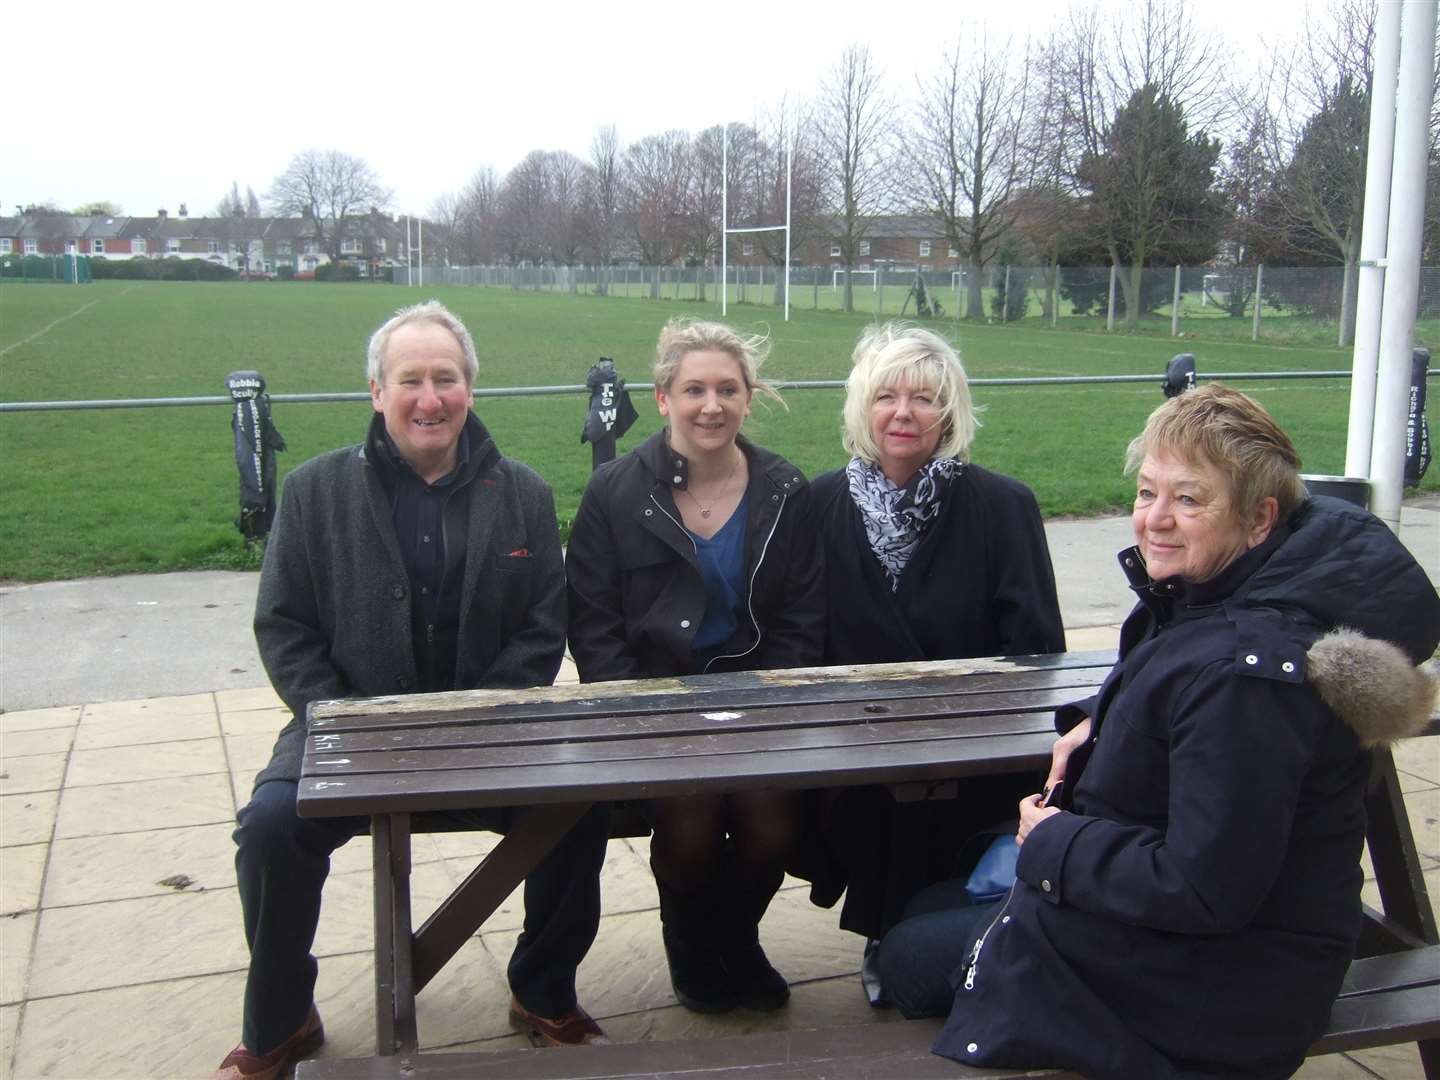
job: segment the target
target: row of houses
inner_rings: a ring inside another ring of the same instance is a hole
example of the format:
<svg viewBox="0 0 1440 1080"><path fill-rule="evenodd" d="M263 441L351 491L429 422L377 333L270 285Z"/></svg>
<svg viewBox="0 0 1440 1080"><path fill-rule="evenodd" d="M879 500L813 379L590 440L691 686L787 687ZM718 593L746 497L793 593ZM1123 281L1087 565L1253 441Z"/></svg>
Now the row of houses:
<svg viewBox="0 0 1440 1080"><path fill-rule="evenodd" d="M175 216L162 209L154 217L78 215L40 211L23 212L13 217L0 217L0 257L13 254L51 256L72 254L117 259L175 258L204 260L242 272L272 274L287 266L299 273L311 273L332 259L314 221L308 217L264 217L260 218L190 217L183 207ZM363 277L379 268L402 265L407 261L406 224L372 209L368 214L348 220L340 248L340 261L354 264Z"/></svg>
<svg viewBox="0 0 1440 1080"><path fill-rule="evenodd" d="M118 259L180 258L201 259L242 272L272 274L287 266L298 273L311 273L332 259L314 221L308 217L190 217L183 207L175 216L162 209L153 217L86 215L33 211L0 218L0 256L73 254ZM863 272L881 268L908 267L924 270L958 266L959 254L935 219L920 215L893 215L870 218L857 251L856 268ZM373 211L349 220L340 246L339 261L354 265L361 276L370 276L382 268L408 264L407 222ZM794 264L838 268L844 266L841 245L826 236L839 230L836 222L824 223L791 252ZM731 238L729 260L736 266L769 265L757 240L743 235ZM638 252L629 252L623 238L616 251L618 263L639 263ZM426 233L440 239L429 225Z"/></svg>

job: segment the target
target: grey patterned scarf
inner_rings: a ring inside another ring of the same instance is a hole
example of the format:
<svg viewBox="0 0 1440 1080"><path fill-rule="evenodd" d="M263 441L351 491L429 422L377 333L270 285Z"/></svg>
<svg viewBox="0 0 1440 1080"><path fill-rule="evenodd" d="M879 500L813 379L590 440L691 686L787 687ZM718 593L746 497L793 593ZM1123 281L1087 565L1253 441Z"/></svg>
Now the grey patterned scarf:
<svg viewBox="0 0 1440 1080"><path fill-rule="evenodd" d="M920 469L902 489L892 483L879 468L854 457L847 466L846 473L851 497L860 512L870 546L885 571L893 592L898 589L899 579L915 550L926 526L939 512L942 497L952 481L963 470L963 463L953 458L934 458Z"/></svg>

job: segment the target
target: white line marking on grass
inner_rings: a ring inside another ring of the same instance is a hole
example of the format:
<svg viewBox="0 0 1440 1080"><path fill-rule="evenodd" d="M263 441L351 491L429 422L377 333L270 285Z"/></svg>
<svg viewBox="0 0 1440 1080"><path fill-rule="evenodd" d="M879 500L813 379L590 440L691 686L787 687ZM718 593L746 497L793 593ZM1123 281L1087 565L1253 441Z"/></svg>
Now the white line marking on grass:
<svg viewBox="0 0 1440 1080"><path fill-rule="evenodd" d="M53 321L49 324L27 337L10 345L0 348L0 356L4 356L11 351L35 340L60 324L81 314L90 308L101 302L103 298L96 298L78 309ZM116 297L125 295L141 286L135 285L121 291Z"/></svg>

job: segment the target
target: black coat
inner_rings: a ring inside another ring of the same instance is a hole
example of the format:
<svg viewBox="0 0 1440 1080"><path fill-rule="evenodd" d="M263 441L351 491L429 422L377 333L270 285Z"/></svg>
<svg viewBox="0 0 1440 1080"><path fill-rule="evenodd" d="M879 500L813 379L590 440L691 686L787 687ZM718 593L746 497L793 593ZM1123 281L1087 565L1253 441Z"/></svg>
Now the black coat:
<svg viewBox="0 0 1440 1080"><path fill-rule="evenodd" d="M636 449L594 471L574 521L566 557L571 652L582 683L696 673L692 643L705 612L707 597L693 542L683 526L671 491L688 474L685 459L669 450L662 430ZM705 669L712 672L812 666L820 662L824 630L824 570L806 512L808 485L801 472L784 459L741 438L738 442L748 461L748 518L745 542L746 608L725 648Z"/></svg>
<svg viewBox="0 0 1440 1080"><path fill-rule="evenodd" d="M851 499L845 469L824 474L813 481L812 508L815 529L823 539L829 578L826 662L833 664L900 662L1064 651L1065 639L1048 548L1035 497L1023 483L968 463L944 493L938 517L929 524L893 593L884 570L870 548L860 513Z"/></svg>
<svg viewBox="0 0 1440 1080"><path fill-rule="evenodd" d="M812 486L813 526L823 539L828 581L826 664L851 664L918 661L1064 651L1065 639L1046 537L1034 496L1025 484L968 463L952 482L894 591L868 540L843 469L817 477ZM810 827L792 872L812 882L812 901L828 907L845 891L840 926L867 937L879 937L898 921L911 898L923 888L956 873L956 856L972 833L1013 817L1018 800L1038 787L1038 777L1019 775L965 779L952 799L897 804L885 787L867 786L817 794L811 801Z"/></svg>
<svg viewBox="0 0 1440 1080"><path fill-rule="evenodd" d="M1069 1067L1093 1078L1204 1076L1288 1077L1325 1024L1359 934L1364 791L1371 766L1367 745L1395 708L1380 702L1440 641L1440 600L1423 570L1377 518L1333 500L1312 499L1263 545L1240 557L1214 581L1192 587L1177 579L1150 584L1134 548L1120 557L1140 602L1123 627L1119 662L1094 700L1092 742L1072 759L1073 809L1037 824L1020 850L1016 888L984 935L971 967L955 971L956 999L936 1052L971 1064ZM1327 675L1336 641L1355 654ZM1343 632L1315 642L1341 623L1401 649ZM1062 730L1081 717L1068 707L1058 718Z"/></svg>
<svg viewBox="0 0 1440 1080"><path fill-rule="evenodd" d="M410 582L394 530L391 491L384 479L383 417L374 418L367 443L326 453L301 465L287 476L261 571L254 623L260 655L274 688L294 715L277 739L272 759L255 781L299 778L310 701L416 692L428 682L415 649ZM471 458L456 483L467 488L462 519L446 510L446 560L455 565L445 580L459 591L455 670L443 683L453 689L521 687L551 684L563 658L565 618L563 568L552 494L547 484L527 466L501 455L482 423L473 415L466 419Z"/></svg>

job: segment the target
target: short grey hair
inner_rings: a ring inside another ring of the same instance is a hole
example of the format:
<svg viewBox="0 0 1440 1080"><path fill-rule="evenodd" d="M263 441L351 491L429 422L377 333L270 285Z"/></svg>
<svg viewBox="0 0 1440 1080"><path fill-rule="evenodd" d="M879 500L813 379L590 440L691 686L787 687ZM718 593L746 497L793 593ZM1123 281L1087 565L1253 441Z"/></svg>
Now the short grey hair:
<svg viewBox="0 0 1440 1080"><path fill-rule="evenodd" d="M967 461L969 450L979 423L960 356L947 340L934 332L894 321L868 328L861 336L854 350L843 410L843 444L849 453L872 465L879 463L880 453L871 431L870 410L879 391L896 386L912 390L922 387L933 388L941 415L942 434L934 456Z"/></svg>
<svg viewBox="0 0 1440 1080"><path fill-rule="evenodd" d="M467 384L473 387L478 371L478 360L472 336L461 320L438 300L432 299L399 309L373 333L369 340L367 351L367 378L377 384L382 383L383 367L391 335L400 327L414 323L431 323L447 329L456 339L462 350L464 371Z"/></svg>
<svg viewBox="0 0 1440 1080"><path fill-rule="evenodd" d="M676 316L666 323L659 336L652 376L655 388L668 392L685 356L695 351L719 351L732 356L739 364L747 391L763 393L784 405L783 399L771 384L761 378L759 372L769 352L769 339L762 335L743 335L723 323Z"/></svg>

